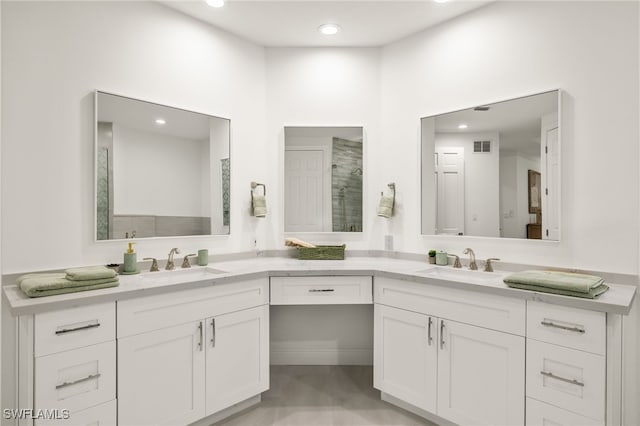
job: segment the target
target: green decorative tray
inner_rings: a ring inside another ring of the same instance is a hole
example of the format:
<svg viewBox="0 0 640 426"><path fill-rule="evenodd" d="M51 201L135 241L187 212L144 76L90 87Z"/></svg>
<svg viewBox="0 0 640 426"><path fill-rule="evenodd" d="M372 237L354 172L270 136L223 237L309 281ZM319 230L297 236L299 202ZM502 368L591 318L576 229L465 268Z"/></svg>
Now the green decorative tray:
<svg viewBox="0 0 640 426"><path fill-rule="evenodd" d="M342 244L344 245L338 246L317 246L313 248L308 248L302 247L298 248L298 258L302 260L344 260L345 256L345 249L346 245Z"/></svg>

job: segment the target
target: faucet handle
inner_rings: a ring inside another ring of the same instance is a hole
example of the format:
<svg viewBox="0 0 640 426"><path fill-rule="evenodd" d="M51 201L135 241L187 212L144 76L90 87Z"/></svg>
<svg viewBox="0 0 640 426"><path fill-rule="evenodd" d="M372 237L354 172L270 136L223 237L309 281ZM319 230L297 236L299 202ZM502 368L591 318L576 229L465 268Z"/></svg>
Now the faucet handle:
<svg viewBox="0 0 640 426"><path fill-rule="evenodd" d="M194 254L189 254L185 256L184 257L183 262L181 267L184 268L190 268L191 266L191 265L189 261L189 257L195 257L198 255Z"/></svg>
<svg viewBox="0 0 640 426"><path fill-rule="evenodd" d="M484 270L484 272L494 272L491 261L500 261L500 259L498 258L488 258L485 263Z"/></svg>
<svg viewBox="0 0 640 426"><path fill-rule="evenodd" d="M156 258L143 258L143 260L152 260L152 264L150 268L150 272L155 272L159 271L157 260Z"/></svg>
<svg viewBox="0 0 640 426"><path fill-rule="evenodd" d="M456 257L455 258L453 265L453 268L462 268L462 265L460 261L460 257L458 255L452 254L448 254L448 256L452 257Z"/></svg>

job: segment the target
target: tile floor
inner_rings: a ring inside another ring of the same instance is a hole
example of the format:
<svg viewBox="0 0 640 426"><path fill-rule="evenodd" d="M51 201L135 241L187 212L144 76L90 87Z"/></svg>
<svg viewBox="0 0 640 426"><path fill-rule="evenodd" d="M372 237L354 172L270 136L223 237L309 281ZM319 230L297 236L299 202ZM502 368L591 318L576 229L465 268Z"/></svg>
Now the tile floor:
<svg viewBox="0 0 640 426"><path fill-rule="evenodd" d="M373 388L373 371L371 366L271 366L271 388L263 396L262 403L215 424L215 426L364 426L368 425L389 426L435 426L435 424L380 400L380 392Z"/></svg>

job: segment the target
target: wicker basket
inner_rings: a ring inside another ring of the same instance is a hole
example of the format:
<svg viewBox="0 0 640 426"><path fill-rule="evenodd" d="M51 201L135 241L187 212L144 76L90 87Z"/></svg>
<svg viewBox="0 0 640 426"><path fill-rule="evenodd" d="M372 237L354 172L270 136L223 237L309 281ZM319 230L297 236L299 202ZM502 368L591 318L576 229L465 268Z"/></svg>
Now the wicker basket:
<svg viewBox="0 0 640 426"><path fill-rule="evenodd" d="M298 258L302 260L344 260L345 256L345 249L346 245L342 244L344 245L338 246L317 246L313 248L309 248L301 247L298 250Z"/></svg>

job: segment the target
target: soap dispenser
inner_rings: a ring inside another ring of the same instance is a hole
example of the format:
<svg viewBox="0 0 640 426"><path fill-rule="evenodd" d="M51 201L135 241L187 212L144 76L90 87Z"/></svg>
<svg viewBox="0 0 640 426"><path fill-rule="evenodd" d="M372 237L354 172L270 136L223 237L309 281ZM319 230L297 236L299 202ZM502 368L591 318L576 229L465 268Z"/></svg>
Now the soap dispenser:
<svg viewBox="0 0 640 426"><path fill-rule="evenodd" d="M133 248L133 242L129 242L127 252L124 253L124 260L123 273L127 274L132 274L137 273L137 255Z"/></svg>

